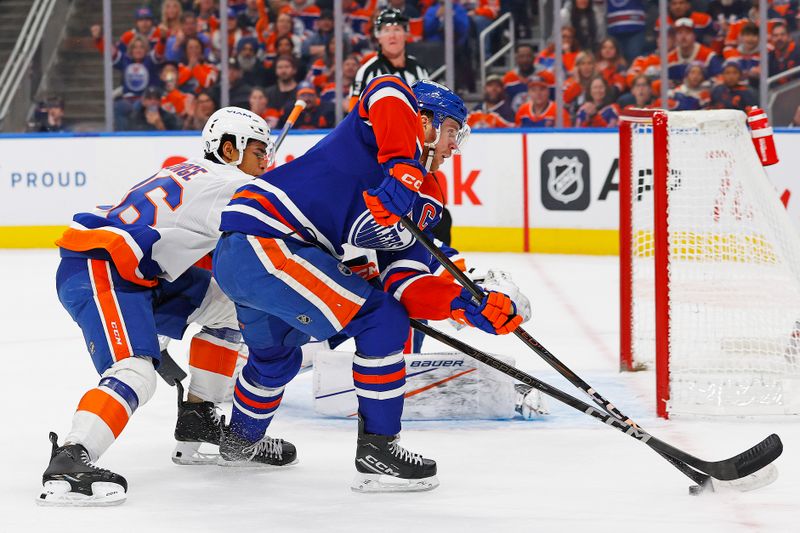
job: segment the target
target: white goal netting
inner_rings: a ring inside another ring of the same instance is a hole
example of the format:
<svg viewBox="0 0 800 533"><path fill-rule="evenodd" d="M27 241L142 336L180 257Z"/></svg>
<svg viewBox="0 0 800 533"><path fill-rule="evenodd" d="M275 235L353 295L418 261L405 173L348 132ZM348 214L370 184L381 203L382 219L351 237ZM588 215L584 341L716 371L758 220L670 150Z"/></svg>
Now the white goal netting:
<svg viewBox="0 0 800 533"><path fill-rule="evenodd" d="M671 414L738 415L800 414L800 238L759 162L745 123L745 115L739 111L668 112L667 147L667 166L668 212L653 213L653 128L651 124L633 124L631 141L632 167L631 177L632 347L634 364L652 366L655 360L655 268L668 269L669 321L668 347L669 397L666 410ZM666 218L669 256L666 265L656 265L654 258L654 224Z"/></svg>

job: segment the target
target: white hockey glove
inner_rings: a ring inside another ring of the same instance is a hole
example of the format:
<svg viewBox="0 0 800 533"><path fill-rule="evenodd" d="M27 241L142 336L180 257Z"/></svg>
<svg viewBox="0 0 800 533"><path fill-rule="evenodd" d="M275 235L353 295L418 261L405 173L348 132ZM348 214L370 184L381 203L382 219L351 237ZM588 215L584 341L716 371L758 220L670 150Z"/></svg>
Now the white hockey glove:
<svg viewBox="0 0 800 533"><path fill-rule="evenodd" d="M500 292L506 295L511 299L515 306L517 315L522 317L522 324L531 319L531 306L528 298L520 292L519 288L512 280L510 274L501 270L490 269L485 273L476 273L474 269L470 269L466 274L485 291L495 291ZM449 319L450 324L457 330L463 329L464 325L453 320Z"/></svg>

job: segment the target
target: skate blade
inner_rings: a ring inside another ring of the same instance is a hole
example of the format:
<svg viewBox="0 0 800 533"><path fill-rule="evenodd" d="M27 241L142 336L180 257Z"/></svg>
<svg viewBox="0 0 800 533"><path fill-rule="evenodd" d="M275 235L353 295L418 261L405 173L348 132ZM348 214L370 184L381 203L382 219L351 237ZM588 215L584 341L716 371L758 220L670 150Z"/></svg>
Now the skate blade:
<svg viewBox="0 0 800 533"><path fill-rule="evenodd" d="M219 453L211 453L201 452L199 449L203 443L199 442L189 442L177 441L174 449L172 453L172 462L179 465L212 465L216 464L219 457ZM213 447L213 444L208 445Z"/></svg>
<svg viewBox="0 0 800 533"><path fill-rule="evenodd" d="M66 507L100 507L120 505L126 501L126 491L119 484L107 482L96 482L91 485L93 493L91 496L71 491L70 483L66 481L49 481L44 484L44 490L36 499L36 503L41 506Z"/></svg>
<svg viewBox="0 0 800 533"><path fill-rule="evenodd" d="M435 476L418 479L403 479L388 475L374 474L364 474L358 473L351 484L351 489L356 492L367 493L396 492L419 492L432 490L439 486L439 479Z"/></svg>
<svg viewBox="0 0 800 533"><path fill-rule="evenodd" d="M216 463L218 466L236 468L249 468L272 469L280 469L292 466L298 464L298 460L296 457L292 462L282 465L277 465L244 460L240 461L233 461L227 460L219 456Z"/></svg>

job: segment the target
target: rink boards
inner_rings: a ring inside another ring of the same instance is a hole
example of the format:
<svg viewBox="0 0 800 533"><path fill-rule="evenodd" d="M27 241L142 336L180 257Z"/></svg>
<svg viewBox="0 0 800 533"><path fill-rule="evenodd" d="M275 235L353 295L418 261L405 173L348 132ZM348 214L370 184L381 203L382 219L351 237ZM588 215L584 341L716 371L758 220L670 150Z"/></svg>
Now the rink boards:
<svg viewBox="0 0 800 533"><path fill-rule="evenodd" d="M453 244L464 251L526 251L552 253L613 254L618 253L618 150L616 130L509 130L474 131L463 151L441 168L447 183L446 199L454 220ZM89 210L92 206L116 203L130 186L150 176L159 168L198 155L201 141L196 131L164 134L54 134L0 135L0 248L49 248L75 212ZM777 130L776 139L780 163L766 169L778 193L788 197L788 208L795 224L800 228L800 185L795 174L800 165L800 153L794 146L800 139L794 130ZM301 155L324 135L320 132L295 132L287 138L278 155L279 164Z"/></svg>

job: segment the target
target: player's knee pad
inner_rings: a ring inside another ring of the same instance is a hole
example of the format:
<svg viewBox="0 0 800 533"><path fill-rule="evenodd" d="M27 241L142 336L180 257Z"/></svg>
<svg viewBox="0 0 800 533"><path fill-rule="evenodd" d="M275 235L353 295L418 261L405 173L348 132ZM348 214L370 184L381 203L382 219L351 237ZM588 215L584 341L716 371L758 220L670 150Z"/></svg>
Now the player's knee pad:
<svg viewBox="0 0 800 533"><path fill-rule="evenodd" d="M401 352L408 336L409 326L409 317L404 307L389 294L377 290L371 292L361 309L344 331L355 338L357 351L368 356L379 356Z"/></svg>
<svg viewBox="0 0 800 533"><path fill-rule="evenodd" d="M141 357L136 356L126 358L114 363L103 375L102 378L114 378L125 384L136 395L136 399L139 406L143 405L152 398L156 388L157 381L155 368L151 357Z"/></svg>
<svg viewBox="0 0 800 533"><path fill-rule="evenodd" d="M192 339L189 351L189 361L191 377L189 392L193 395L207 401L218 403L223 401L230 387L231 380L235 372L241 347L241 334L237 329L225 328L212 328L205 326Z"/></svg>
<svg viewBox="0 0 800 533"><path fill-rule="evenodd" d="M298 373L302 362L302 351L300 347L291 347L280 346L267 348L249 348L248 363L242 368L242 373L249 382L268 388L276 388L285 385Z"/></svg>
<svg viewBox="0 0 800 533"><path fill-rule="evenodd" d="M238 322L236 316L236 311L234 303L223 293L216 281L212 278L210 282L206 293L201 304L188 318L187 322L192 323L196 323L213 328L227 328L238 330Z"/></svg>

